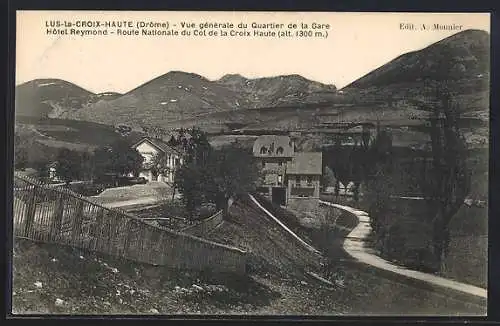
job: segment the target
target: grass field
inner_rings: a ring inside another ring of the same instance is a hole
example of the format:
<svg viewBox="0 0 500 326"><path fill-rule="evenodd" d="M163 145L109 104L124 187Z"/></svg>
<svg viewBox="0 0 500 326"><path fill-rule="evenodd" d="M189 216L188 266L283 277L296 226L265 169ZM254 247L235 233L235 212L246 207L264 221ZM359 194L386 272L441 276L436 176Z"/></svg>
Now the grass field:
<svg viewBox="0 0 500 326"><path fill-rule="evenodd" d="M114 126L91 122L74 120L60 119L39 119L30 117L16 116L16 123L20 126L24 126L21 130L25 130L24 135L32 137L39 142L47 146L55 148L65 147L77 150L81 150L85 147L93 148L108 145L124 137L117 132L116 133ZM141 132L133 131L125 137L128 140L132 143L140 139L143 135ZM32 130L29 135L26 130Z"/></svg>

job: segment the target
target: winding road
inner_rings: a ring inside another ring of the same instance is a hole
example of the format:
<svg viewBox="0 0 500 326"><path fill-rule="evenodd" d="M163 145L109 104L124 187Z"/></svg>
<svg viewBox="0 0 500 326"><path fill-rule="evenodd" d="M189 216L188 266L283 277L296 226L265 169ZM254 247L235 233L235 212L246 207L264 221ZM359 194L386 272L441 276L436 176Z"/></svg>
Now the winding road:
<svg viewBox="0 0 500 326"><path fill-rule="evenodd" d="M366 212L347 206L332 203L324 201L320 201L321 204L337 208L355 215L359 221L358 225L349 233L344 242L343 249L351 256L361 262L372 266L381 269L394 273L429 283L486 299L487 297L487 290L483 288L437 276L435 275L413 270L397 265L385 260L373 253L370 249L366 247L364 241L371 231L370 222L370 218Z"/></svg>

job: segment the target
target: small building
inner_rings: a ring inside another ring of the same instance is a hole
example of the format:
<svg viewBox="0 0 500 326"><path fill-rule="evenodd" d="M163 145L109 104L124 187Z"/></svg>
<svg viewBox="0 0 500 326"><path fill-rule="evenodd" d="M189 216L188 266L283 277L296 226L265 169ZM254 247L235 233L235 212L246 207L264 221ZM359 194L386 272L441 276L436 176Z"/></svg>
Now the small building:
<svg viewBox="0 0 500 326"><path fill-rule="evenodd" d="M320 194L320 185L322 173L322 152L296 152L287 168L286 174L288 182L287 185L287 206L293 209L301 211L314 209L318 206Z"/></svg>
<svg viewBox="0 0 500 326"><path fill-rule="evenodd" d="M255 140L253 148L253 154L256 158L261 169L261 179L259 183L258 191L271 199L273 203L283 206L289 206L294 209L300 211L304 211L312 207L317 207L319 203L320 185L320 181L322 173L322 152L296 152L295 143L291 137L278 135L262 135Z"/></svg>
<svg viewBox="0 0 500 326"><path fill-rule="evenodd" d="M54 161L52 162L46 166L48 179L52 181L64 181L58 176L57 171L59 164L59 162L58 161Z"/></svg>
<svg viewBox="0 0 500 326"><path fill-rule="evenodd" d="M174 180L175 171L179 166L183 164L183 158L180 151L168 145L167 143L160 139L147 137L142 139L131 147L135 148L144 158L142 170L138 173L140 177L144 177L149 181L160 181L168 183L172 183ZM165 166L160 167L154 166L154 158L157 156L163 156L163 161Z"/></svg>

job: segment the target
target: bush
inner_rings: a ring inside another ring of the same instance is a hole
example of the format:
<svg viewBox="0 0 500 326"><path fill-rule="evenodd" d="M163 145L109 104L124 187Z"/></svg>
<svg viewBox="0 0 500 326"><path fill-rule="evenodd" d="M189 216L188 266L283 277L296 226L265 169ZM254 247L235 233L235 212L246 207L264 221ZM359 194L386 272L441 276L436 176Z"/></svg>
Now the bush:
<svg viewBox="0 0 500 326"><path fill-rule="evenodd" d="M104 185L100 184L94 184L87 183L83 184L74 184L70 185L70 189L77 193L78 193L84 196L94 196L99 194L103 192L106 188Z"/></svg>
<svg viewBox="0 0 500 326"><path fill-rule="evenodd" d="M404 219L395 223L385 232L378 232L375 236L376 246L380 251L382 257L391 261L395 261L399 264L409 268L427 272L433 272L437 271L438 266L432 251L428 237L429 233L426 227Z"/></svg>

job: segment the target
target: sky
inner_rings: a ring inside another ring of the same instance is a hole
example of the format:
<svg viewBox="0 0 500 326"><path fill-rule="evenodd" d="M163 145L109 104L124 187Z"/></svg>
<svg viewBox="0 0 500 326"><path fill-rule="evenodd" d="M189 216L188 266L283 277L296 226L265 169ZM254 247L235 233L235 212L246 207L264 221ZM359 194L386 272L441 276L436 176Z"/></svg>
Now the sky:
<svg viewBox="0 0 500 326"><path fill-rule="evenodd" d="M124 93L156 77L175 70L199 74L211 80L217 79L226 74L238 73L248 78L295 74L340 88L404 53L421 49L435 42L466 29L479 29L490 32L490 15L483 13L327 13L275 12L157 12L63 11L17 11L16 53L16 85L38 78L57 78L69 81L95 93L110 91ZM79 21L124 21L168 22L170 28L183 22L202 23L207 22L258 23L309 24L329 24L328 28L320 29L329 33L327 38L296 37L281 38L178 36L110 36L46 35L47 25L55 21L69 21L74 22ZM421 24L461 25L462 29L446 30L420 29ZM412 24L418 28L414 30L402 29L400 24Z"/></svg>

